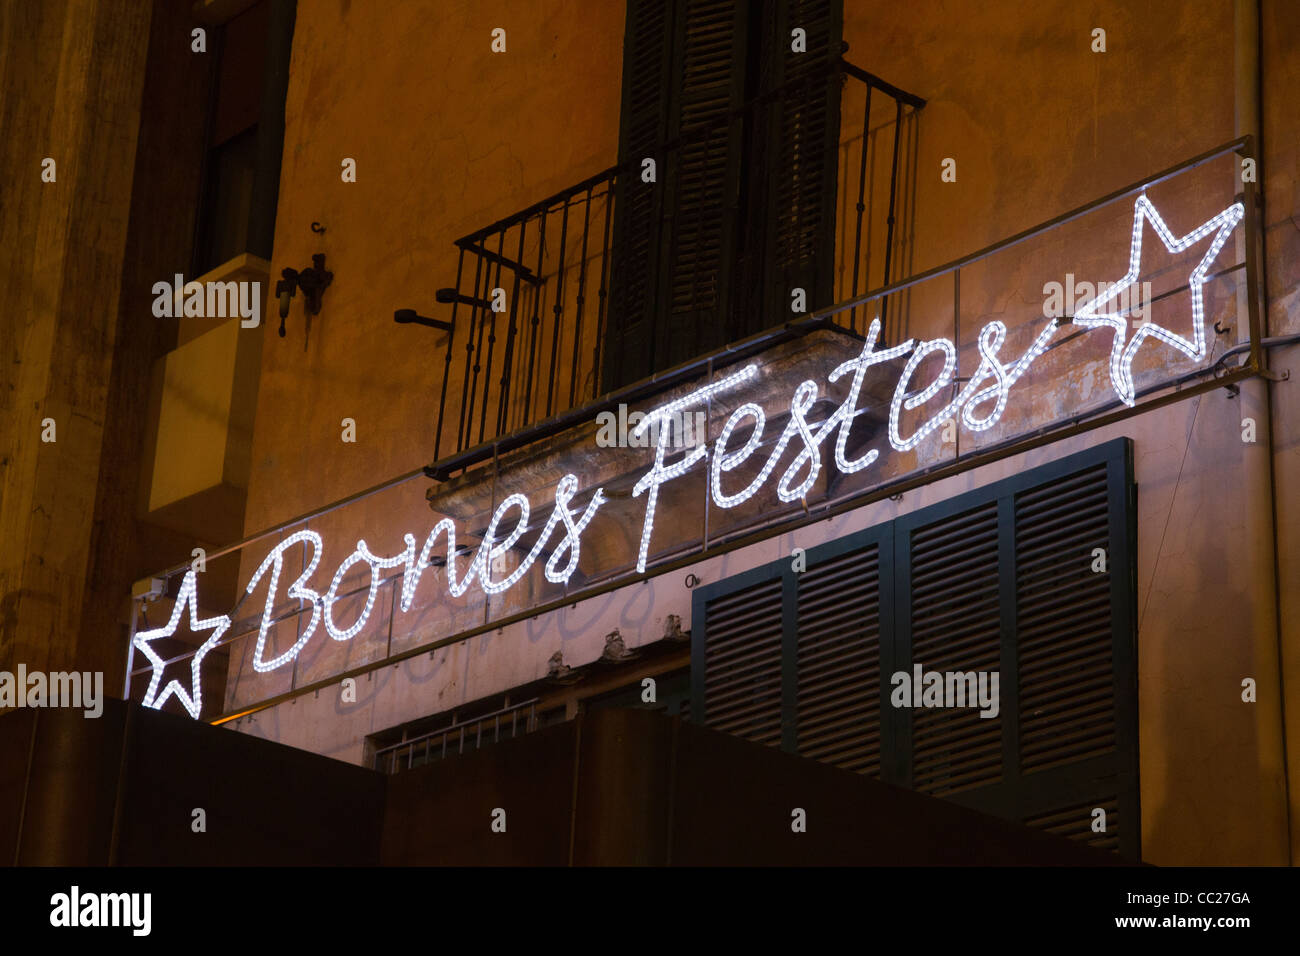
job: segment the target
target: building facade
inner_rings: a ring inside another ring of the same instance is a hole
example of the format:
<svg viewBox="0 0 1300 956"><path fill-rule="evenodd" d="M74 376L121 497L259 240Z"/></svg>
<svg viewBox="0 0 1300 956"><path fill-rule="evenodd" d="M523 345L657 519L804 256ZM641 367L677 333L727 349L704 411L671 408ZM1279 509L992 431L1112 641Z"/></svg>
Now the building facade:
<svg viewBox="0 0 1300 956"><path fill-rule="evenodd" d="M397 775L609 707L643 707L1156 864L1291 864L1297 843L1292 779L1300 762L1300 403L1288 368L1300 360L1300 161L1290 104L1300 87L1300 13L1286 2L910 5L847 0L392 4L209 0L184 8L83 1L15 11L4 22L9 164L34 179L4 208L7 362L0 667L103 670L116 694L237 732Z"/></svg>

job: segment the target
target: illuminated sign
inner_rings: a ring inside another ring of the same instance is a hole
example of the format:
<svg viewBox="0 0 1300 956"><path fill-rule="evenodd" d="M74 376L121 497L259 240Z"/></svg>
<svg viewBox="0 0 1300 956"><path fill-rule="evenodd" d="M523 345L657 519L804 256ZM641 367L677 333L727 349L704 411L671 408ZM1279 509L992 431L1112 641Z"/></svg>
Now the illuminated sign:
<svg viewBox="0 0 1300 956"><path fill-rule="evenodd" d="M1055 317L1040 328L1027 350L1011 362L999 357L1008 332L1002 321L987 322L977 337L978 364L955 397L906 435L902 434L901 413L924 405L956 382L958 347L948 338L906 342L877 351L881 322L872 320L861 354L830 371L828 381L848 380L847 393L835 411L818 424L806 420L822 389L814 379L801 381L790 400L788 420L757 475L744 488L727 491L724 478L759 450L766 421L764 410L752 401L738 406L727 419L714 443L694 445L675 463L666 464L672 429L661 427L709 399L756 379L759 367L752 364L644 414L631 436L656 435L653 465L634 485L633 498L646 495L636 572L645 573L661 486L689 472L712 452L707 478L711 501L720 508L733 508L755 496L766 484L793 441L799 449L775 483L776 497L783 502L798 501L813 487L822 467L822 448L834 431L834 465L843 473L865 470L879 458L879 448L850 461L846 446L866 376L874 365L907 357L890 401L887 438L892 449L908 451L949 419L975 433L992 427L1005 414L1011 390L1049 346L1060 325ZM403 567L400 611L410 611L423 573L440 538L445 538L446 588L452 597L464 595L476 579L485 594L500 594L522 579L558 531L561 535L543 566L548 582L566 584L578 566L581 535L606 500L600 487L580 511L570 506L579 489L579 478L569 473L554 488L555 507L526 555L507 576L493 580L493 567L529 530L530 504L523 494L514 494L501 501L462 577L457 570L456 527L449 518L436 523L419 548L413 534L404 534L405 549L391 556L375 555L364 539L340 562L324 594L308 585L322 560L325 545L319 533L303 530L284 538L262 561L245 588L249 595L266 579L267 595L252 661L255 671L269 672L294 660L321 626L333 641L348 641L366 627L385 569ZM1245 212L1239 202L1177 239L1144 195L1135 204L1128 273L1076 312L1075 325L1114 330L1109 373L1117 398L1131 407L1135 400L1131 366L1138 349L1152 338L1201 361L1206 355L1202 289L1208 269ZM173 695L195 719L202 712L200 663L232 623L228 616L199 620L196 573L187 572L167 625L134 635L134 644L150 661L154 670L143 703L158 709ZM1146 320L1126 342L1128 324L1123 314L1102 311L1105 304L1134 283L1140 275L1142 223L1149 222L1169 252L1181 252L1213 232L1210 247L1190 275L1192 337L1188 339ZM267 638L274 618L286 550L302 545L311 554L285 591L285 599L308 602L311 617L290 648L267 660ZM191 691L173 679L158 693L165 664L150 642L174 634L188 605L191 631L211 631L191 660ZM334 605L348 568L367 564L370 582L363 609L347 626L336 619ZM920 364L931 355L942 355L943 367L930 384L910 394L908 389ZM730 448L732 434L749 419L752 431L742 446Z"/></svg>

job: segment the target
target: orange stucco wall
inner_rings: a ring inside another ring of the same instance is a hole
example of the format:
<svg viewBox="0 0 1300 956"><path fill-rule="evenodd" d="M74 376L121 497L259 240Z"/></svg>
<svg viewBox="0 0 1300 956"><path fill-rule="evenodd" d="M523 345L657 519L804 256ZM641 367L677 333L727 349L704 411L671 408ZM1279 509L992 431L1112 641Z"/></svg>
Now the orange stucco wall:
<svg viewBox="0 0 1300 956"><path fill-rule="evenodd" d="M454 239L604 168L616 161L624 4L617 2L392 4L378 17L368 3L323 2L299 11L293 49L273 273L325 251L335 279L308 331L296 300L285 340L266 322L245 531L257 531L429 462L444 348L440 333L392 323L396 307L432 313L434 289L454 283ZM1300 761L1300 504L1300 402L1295 381L1271 386L1272 441L1241 442L1242 417L1264 418L1262 388L1216 391L1078 439L1067 441L700 565L707 581L1121 434L1135 439L1139 493L1140 727L1144 857L1155 863L1287 863L1290 851L1281 694L1290 688L1291 769ZM915 166L908 173L898 251L909 274L947 262L1235 137L1233 7L1227 2L963 3L922 0L899 6L845 0L850 60L930 101L916 121ZM690 613L682 573L378 672L355 706L310 697L277 706L239 729L356 761L366 734L540 677L557 646L576 662L593 659L611 622L637 643L655 639L668 613ZM1300 331L1300 161L1290 109L1300 88L1300 9L1280 0L1264 1L1263 170L1270 335ZM431 522L419 481L311 525L336 542L315 579L322 590L351 540L396 541L408 529L422 536ZM1008 281L1033 309L1037 275L1009 260L962 285L975 316L1006 310ZM1109 247L1085 229L1079 272L1094 280L1118 278L1127 237ZM945 334L952 317L926 308L920 292L906 311L908 335ZM1205 207L1223 197L1174 193L1170 199L1184 231L1222 207ZM310 664L312 679L382 655L359 644ZM1024 415L1059 410L1060 397L1036 392ZM1275 509L1280 573L1258 531L1273 525ZM229 698L250 675L234 653ZM1274 351L1272 364L1300 366L1300 349ZM507 30L507 53L490 52L490 31ZM1244 677L1258 680L1258 702L1240 700ZM940 182L941 161L957 160L957 182ZM357 182L340 181L342 159L356 159ZM1106 29L1107 52L1089 49L1095 27ZM355 420L356 442L341 442L343 418ZM463 622L482 622L482 610L470 606ZM962 333L966 352L982 318ZM245 578L264 552L245 557Z"/></svg>

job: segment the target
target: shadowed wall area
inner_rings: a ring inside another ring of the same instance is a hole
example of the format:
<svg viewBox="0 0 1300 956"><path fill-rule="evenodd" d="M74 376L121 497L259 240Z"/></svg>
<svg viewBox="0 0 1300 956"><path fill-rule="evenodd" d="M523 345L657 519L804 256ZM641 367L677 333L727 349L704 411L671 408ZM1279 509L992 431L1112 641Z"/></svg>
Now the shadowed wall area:
<svg viewBox="0 0 1300 956"><path fill-rule="evenodd" d="M117 701L108 701L102 719L88 720L73 710L20 710L0 721L0 859L21 865L814 865L1115 865L1117 856L648 711L605 710L466 756L391 776ZM195 832L198 809L204 810L204 832Z"/></svg>

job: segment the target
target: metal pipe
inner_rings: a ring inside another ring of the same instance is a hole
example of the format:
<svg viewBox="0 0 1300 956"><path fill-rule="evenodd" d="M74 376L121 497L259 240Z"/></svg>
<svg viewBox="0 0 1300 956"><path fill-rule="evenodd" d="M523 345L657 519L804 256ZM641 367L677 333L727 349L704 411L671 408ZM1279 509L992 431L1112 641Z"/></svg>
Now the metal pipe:
<svg viewBox="0 0 1300 956"><path fill-rule="evenodd" d="M133 595L129 602L130 610L130 620L128 626L128 647L126 673L124 683L123 699L129 701L131 697L131 688L134 657L134 639L137 629L140 610L137 600Z"/></svg>
<svg viewBox="0 0 1300 956"><path fill-rule="evenodd" d="M531 418L533 391L533 380L537 351L537 340L539 333L539 312L544 286L539 286L535 291L529 338L529 351L524 401L524 422ZM540 217L538 259L537 272L539 276L543 274L543 260L548 212L543 210Z"/></svg>
<svg viewBox="0 0 1300 956"><path fill-rule="evenodd" d="M568 407L573 407L577 399L577 387L580 371L581 337L587 278L588 244L590 229L591 192L589 188L584 211L583 235L579 269L578 288L576 299L576 314L572 353L573 357L572 364Z"/></svg>
<svg viewBox="0 0 1300 956"><path fill-rule="evenodd" d="M446 403L447 386L449 381L455 331L455 319L458 306L456 301L453 305L445 353L438 417L435 435L435 457L440 446ZM456 288L459 289L463 271L464 253L463 249L459 252L456 279Z"/></svg>
<svg viewBox="0 0 1300 956"><path fill-rule="evenodd" d="M527 267L517 260L504 257L500 251L493 253L480 244L457 242L462 251L468 251L499 267L504 266L511 269L514 273L517 280L521 280L534 285L540 285L542 280ZM505 226L499 233L503 237L509 226Z"/></svg>
<svg viewBox="0 0 1300 956"><path fill-rule="evenodd" d="M1259 373L1249 362L1225 375L1182 390L1173 390L1139 406L1128 406L1117 399L1101 407L1048 425L1029 435L1011 439L960 460L942 462L900 480L840 496L819 506L777 517L699 550L692 544L678 557L669 558L640 574L623 570L592 586L554 600L406 650L384 660L365 664L306 686L291 694L282 694L210 721L215 726L274 706L313 691L337 686L341 680L355 677L505 627L655 578L769 539L775 533L787 533L934 482L1053 443L1093 431L1218 388L1243 381ZM1205 373L1203 369L1176 380L1137 391L1136 398L1174 387Z"/></svg>
<svg viewBox="0 0 1300 956"><path fill-rule="evenodd" d="M570 202L566 201L563 207L559 256L553 312L554 317L552 347L547 392L547 412L548 418L552 413L558 362L558 349L561 339L561 329L565 289L565 262L567 247L567 234Z"/></svg>
<svg viewBox="0 0 1300 956"><path fill-rule="evenodd" d="M614 201L614 185L612 180L605 193L605 212L601 255L602 257L595 336L593 348L592 367L593 393L595 389L595 382L600 374L601 349L605 336L605 323L607 303L607 283L611 258L610 235L612 212Z"/></svg>
<svg viewBox="0 0 1300 956"><path fill-rule="evenodd" d="M927 102L924 98L908 92L845 60L841 59L841 68L849 75L880 90L895 99L918 110L924 107Z"/></svg>
<svg viewBox="0 0 1300 956"><path fill-rule="evenodd" d="M896 106L893 145L893 154L891 167L884 260L884 281L887 285L890 280L895 221L896 190L902 118L902 101L897 101ZM889 334L888 319L888 297L882 301L881 314L881 341L885 344L894 340Z"/></svg>
<svg viewBox="0 0 1300 956"><path fill-rule="evenodd" d="M470 388L466 423L465 441L469 441L473 431L473 416L475 404L478 399L478 392L477 388L483 360L483 336L490 320L495 324L495 313L491 308L490 298L482 295L476 285L474 297L481 298L481 305L475 306L475 310L482 309L482 316L478 324L478 336L473 348L473 376ZM491 296L491 289L495 288L490 262L485 270L483 292ZM487 405L490 369L484 377L484 392L482 398L484 413ZM482 431L478 440L482 441Z"/></svg>
<svg viewBox="0 0 1300 956"><path fill-rule="evenodd" d="M1297 837L1291 805L1292 793L1287 748L1284 630L1281 611L1276 462L1273 428L1274 391L1266 375L1243 384L1240 397L1243 413L1249 405L1262 420L1258 428L1265 448L1242 455L1247 491L1244 496L1247 526L1243 539L1257 573L1250 576L1258 597L1253 603L1261 617L1255 628L1254 662L1265 668L1258 674L1259 701L1269 707L1269 720L1259 719L1259 758L1263 769L1275 765L1283 783L1282 822L1286 864L1293 864ZM1237 238L1239 257L1260 264L1265 262L1263 229L1258 224L1261 203L1257 183L1264 182L1262 166L1260 91L1262 81L1260 0L1234 0L1234 99L1235 133L1254 142L1255 182L1244 183L1245 228ZM1244 291L1238 283L1239 316L1244 303L1250 317L1248 337L1253 363L1265 370L1267 361L1260 344L1267 336L1267 286L1262 281L1262 268L1247 269Z"/></svg>
<svg viewBox="0 0 1300 956"><path fill-rule="evenodd" d="M465 365L462 386L462 398L459 419L457 443L458 448L464 447L466 431L466 417L472 398L468 403L470 370L474 347L474 332L478 309L476 305L472 304L467 339ZM476 261L473 298L477 299L479 295L479 287L483 264L483 260L480 256Z"/></svg>
<svg viewBox="0 0 1300 956"><path fill-rule="evenodd" d="M497 317L497 309L491 308L491 323L489 331L486 370L484 378L484 387L483 400L480 411L479 443L484 440L493 364L494 348L496 339L495 328ZM500 288L501 263L506 260L500 254L504 249L505 231L499 233L498 248L498 259L496 276L494 282L493 297L497 288ZM497 398L500 402L500 391Z"/></svg>
<svg viewBox="0 0 1300 956"><path fill-rule="evenodd" d="M869 83L866 87L862 140L860 151L859 187L856 208L856 223L853 262L852 282L850 296L856 296L858 291L863 216L865 209L864 203L868 152L869 123L870 119L872 87ZM856 332L856 307L850 310L850 329ZM869 276L866 281L870 282Z"/></svg>
<svg viewBox="0 0 1300 956"><path fill-rule="evenodd" d="M514 349L517 333L518 304L520 295L520 275L516 273L510 306L510 317L501 378L499 386L499 400L497 430L498 436L507 430L510 387L510 376L513 369ZM517 258L522 261L525 243L526 220L519 224L519 240Z"/></svg>

